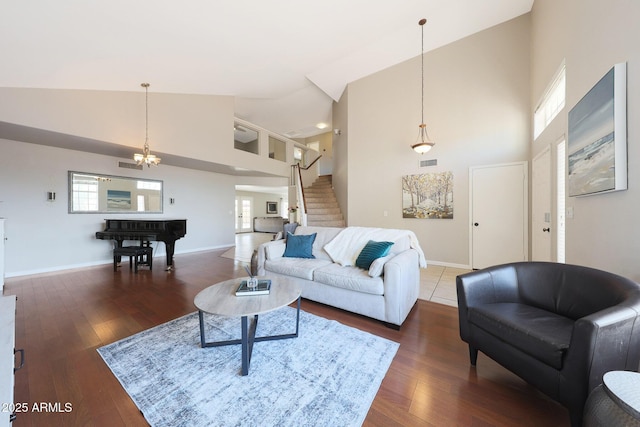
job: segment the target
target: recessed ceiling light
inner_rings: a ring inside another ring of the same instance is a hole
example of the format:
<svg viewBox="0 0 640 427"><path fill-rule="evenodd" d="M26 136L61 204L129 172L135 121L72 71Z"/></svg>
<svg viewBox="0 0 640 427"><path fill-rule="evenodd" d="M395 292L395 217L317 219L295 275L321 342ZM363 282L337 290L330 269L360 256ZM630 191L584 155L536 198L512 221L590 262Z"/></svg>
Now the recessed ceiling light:
<svg viewBox="0 0 640 427"><path fill-rule="evenodd" d="M328 127L327 123L321 122L316 125L316 127L319 129L324 129Z"/></svg>

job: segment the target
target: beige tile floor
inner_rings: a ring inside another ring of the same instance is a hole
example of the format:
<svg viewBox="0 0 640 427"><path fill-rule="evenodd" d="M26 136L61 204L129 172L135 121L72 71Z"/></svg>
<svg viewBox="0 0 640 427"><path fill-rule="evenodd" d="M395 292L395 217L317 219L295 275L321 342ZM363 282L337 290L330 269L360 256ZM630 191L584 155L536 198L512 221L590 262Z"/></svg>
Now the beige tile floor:
<svg viewBox="0 0 640 427"><path fill-rule="evenodd" d="M451 306L457 307L457 298L455 281L457 275L469 272L471 270L434 265L428 265L427 269L421 269L420 288L419 298ZM244 262L249 262L254 249L262 243L273 239L273 235L269 233L238 233L235 238L236 240L236 246L225 252L222 256L238 260Z"/></svg>
<svg viewBox="0 0 640 427"><path fill-rule="evenodd" d="M221 257L229 258L248 263L250 263L251 258L254 251L259 245L273 239L274 234L268 233L258 233L251 232L247 233L237 233L235 236L235 240L236 246L231 248L223 253Z"/></svg>
<svg viewBox="0 0 640 427"><path fill-rule="evenodd" d="M452 306L457 307L456 278L457 275L464 274L472 270L434 265L428 265L427 269L421 269L420 290L419 298L430 301Z"/></svg>

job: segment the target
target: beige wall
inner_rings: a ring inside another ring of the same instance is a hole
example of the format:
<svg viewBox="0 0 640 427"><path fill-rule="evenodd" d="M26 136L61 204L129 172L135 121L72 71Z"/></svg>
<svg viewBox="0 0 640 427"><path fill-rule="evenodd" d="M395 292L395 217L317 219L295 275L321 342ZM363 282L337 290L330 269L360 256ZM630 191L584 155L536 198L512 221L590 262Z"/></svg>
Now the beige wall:
<svg viewBox="0 0 640 427"><path fill-rule="evenodd" d="M640 3L626 0L591 1L567 0L535 0L532 12L532 108L536 104L563 58L566 62L567 89L565 109L533 144L532 157L567 133L567 113L605 73L616 63L627 61L628 190L618 192L579 198L567 198L566 205L574 209L574 219L567 219L566 248L566 262L591 266L615 272L640 281L640 271L637 267L640 250L640 228L637 221L637 213L640 206L640 140L637 117L640 113L639 97L640 91L640 49L637 42L640 32L637 19L640 14Z"/></svg>
<svg viewBox="0 0 640 427"><path fill-rule="evenodd" d="M567 112L614 63L628 61L628 143L629 191L566 200L574 210L574 219L567 220L567 262L594 266L640 280L636 257L640 250L640 228L635 225L640 201L639 144L637 128L640 86L640 50L636 42L640 31L635 18L640 15L640 3L623 0L536 0L531 13L428 53L425 57L425 119L436 147L424 157L413 153L408 146L415 142L420 116L420 56L351 84L333 111L333 127L341 130L341 135L332 135L334 190L349 225L365 225L412 229L418 236L429 260L445 264L468 265L469 220L468 168L472 166L529 160L566 133ZM31 224L41 223L38 233L53 242L46 248L50 253L57 235L49 235L51 211L60 216L66 229L76 230L68 244L85 243L100 224L101 218L68 216L65 204L43 202L45 192L52 189L63 195L66 187L66 170L96 169L104 173L124 174L113 166L121 159L0 140L5 162L0 173L0 215L9 217L7 228L12 252L7 254L7 268L14 272L29 269L22 262L29 250L20 235L32 232ZM144 92L111 92L0 88L0 120L140 148L144 139ZM225 162L270 173L280 170L281 166L232 149L233 97L158 94L149 92L150 139L152 150ZM455 219L451 220L419 220L401 219L401 179L402 175L451 170L454 174ZM168 196L189 187L191 178L225 194L224 198L212 197L210 204L220 223L232 222L233 181L219 175L214 178L179 168L170 168L169 179L160 168L150 174L164 180ZM567 106L537 141L531 143L531 112L564 57L567 68ZM209 235L190 234L180 245L187 250L230 244L232 235L218 227L202 228L213 216L206 212L190 223ZM92 242L86 259L72 259L61 253L47 260L47 266L86 265L108 259L108 251ZM192 215L182 196L177 196L180 202L164 214ZM29 183L18 195L8 183L17 179ZM417 168L420 159L438 159L438 167ZM20 162L8 162L8 156L23 156ZM189 198L205 190L198 187ZM281 176L289 176L287 165Z"/></svg>
<svg viewBox="0 0 640 427"><path fill-rule="evenodd" d="M118 168L118 161L131 161L131 157L121 158L41 145L0 139L0 217L7 217L6 272L10 276L92 265L110 262L111 242L96 241L94 233L104 228L104 217L121 217L127 214L67 214L67 174L69 170L135 177L139 176L164 180L164 213L146 216L154 219L187 218L187 235L176 243L176 254L234 245L234 197L236 184L246 181L237 177L172 166L165 161L157 168L145 168L141 171ZM70 90L0 88L0 121L106 142L132 148L131 155L142 148L145 134L144 93ZM152 152L195 158L283 176L278 180L286 184L289 173L288 163L266 158L267 136L261 138L263 157L233 149L233 98L225 96L205 96L149 93L149 138ZM45 202L46 191L56 191L56 203ZM157 256L165 252L163 243L154 243ZM175 198L175 205L168 204L168 198ZM38 241L37 248L33 248L33 241Z"/></svg>
<svg viewBox="0 0 640 427"><path fill-rule="evenodd" d="M340 200L344 201L345 187L349 202L346 211L349 225L372 226L412 229L418 237L429 261L445 264L464 266L469 265L469 167L527 160L529 155L530 115L529 95L530 17L526 15L425 54L425 120L431 137L437 144L427 155L418 155L409 148L416 140L420 116L420 56L355 82L348 86L348 107L338 105L338 119L348 124L333 124L342 129L342 135L334 141L335 158L341 158L347 151L348 167L345 174L343 165L338 167L334 177L342 181L336 185ZM454 173L454 220L402 219L401 179L402 175L450 171ZM437 159L438 167L418 168L418 162L426 159Z"/></svg>
<svg viewBox="0 0 640 427"><path fill-rule="evenodd" d="M254 217L279 217L288 218L288 212L283 212L282 208L284 199L280 194L273 193L255 192L240 191L236 190L236 196L251 197L253 200L254 207L253 214ZM277 202L278 206L278 214L267 214L266 209L266 202Z"/></svg>
<svg viewBox="0 0 640 427"><path fill-rule="evenodd" d="M187 235L176 242L176 268L180 268L180 254L190 252L234 246L234 209L235 177L227 175L162 165L142 170L121 169L117 165L120 158L0 139L0 217L6 218L6 272L8 277L103 264L112 262L113 242L96 240L95 233L104 229L104 218L133 219L187 219ZM112 175L149 178L163 181L164 210L161 214L113 213L109 214L68 214L68 187L67 174L69 170L102 173ZM160 242L153 242L159 268L164 266L165 245ZM47 191L56 191L56 199L53 203L46 200ZM176 199L174 204L169 203L170 198Z"/></svg>
<svg viewBox="0 0 640 427"><path fill-rule="evenodd" d="M83 137L134 148L139 151L144 143L145 133L145 103L144 92L124 92L46 89L0 88L0 121ZM268 139L266 133L261 134L261 156L235 149L233 143L234 99L229 96L220 96L155 93L149 92L149 141L152 153L164 153L237 167L285 177L289 176L289 163L268 158Z"/></svg>
<svg viewBox="0 0 640 427"><path fill-rule="evenodd" d="M333 131L330 131L303 139L304 144L310 144L308 143L318 142L320 159L318 162L318 175L332 175L333 159L332 139Z"/></svg>

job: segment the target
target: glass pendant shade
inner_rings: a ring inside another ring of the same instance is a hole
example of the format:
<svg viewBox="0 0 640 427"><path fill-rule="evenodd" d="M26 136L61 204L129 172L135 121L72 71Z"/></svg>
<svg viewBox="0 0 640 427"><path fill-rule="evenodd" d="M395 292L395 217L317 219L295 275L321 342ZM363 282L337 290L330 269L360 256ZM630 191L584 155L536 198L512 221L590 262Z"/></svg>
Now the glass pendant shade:
<svg viewBox="0 0 640 427"><path fill-rule="evenodd" d="M431 141L427 133L426 128L426 124L423 123L419 125L419 133L417 142L412 146L413 150L420 154L424 154L428 152L435 144L435 143Z"/></svg>
<svg viewBox="0 0 640 427"><path fill-rule="evenodd" d="M138 153L134 154L134 160L136 163L138 165L146 164L149 168L152 164L156 166L160 163L161 159L158 157L150 153L149 144L145 140L145 143L142 154Z"/></svg>

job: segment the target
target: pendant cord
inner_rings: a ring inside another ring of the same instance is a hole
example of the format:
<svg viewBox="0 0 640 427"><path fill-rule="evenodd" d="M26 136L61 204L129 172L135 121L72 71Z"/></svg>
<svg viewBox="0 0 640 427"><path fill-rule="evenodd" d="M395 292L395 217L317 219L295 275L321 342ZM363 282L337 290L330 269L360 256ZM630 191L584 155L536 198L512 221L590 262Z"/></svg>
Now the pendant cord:
<svg viewBox="0 0 640 427"><path fill-rule="evenodd" d="M145 144L149 143L148 142L148 85L149 84L145 85L145 121L146 125L145 130Z"/></svg>
<svg viewBox="0 0 640 427"><path fill-rule="evenodd" d="M421 100L421 123L424 124L424 26L422 23L421 28L422 37L421 52L421 79L422 83Z"/></svg>
<svg viewBox="0 0 640 427"><path fill-rule="evenodd" d="M421 122L419 126L418 140L412 147L417 153L423 154L429 151L435 144L429 138L424 120L424 104L425 92L424 69L424 25L428 21L424 18L419 20L418 24L421 26Z"/></svg>
<svg viewBox="0 0 640 427"><path fill-rule="evenodd" d="M141 86L145 88L145 147L149 146L148 145L148 87L151 85L148 83L142 83ZM144 153L147 154L149 153Z"/></svg>

